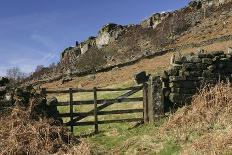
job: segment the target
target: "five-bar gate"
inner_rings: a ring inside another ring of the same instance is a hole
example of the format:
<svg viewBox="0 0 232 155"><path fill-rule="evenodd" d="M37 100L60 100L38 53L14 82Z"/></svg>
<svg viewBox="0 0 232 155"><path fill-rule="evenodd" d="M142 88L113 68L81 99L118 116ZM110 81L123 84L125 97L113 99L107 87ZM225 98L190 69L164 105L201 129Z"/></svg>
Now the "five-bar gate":
<svg viewBox="0 0 232 155"><path fill-rule="evenodd" d="M148 104L148 85L145 83L144 85L126 88L112 88L114 89L109 88L101 89L97 88L89 89L74 89L70 88L69 90L50 90L42 89L42 93L46 95L51 94L69 94L69 101L65 102L60 102L55 106L69 106L69 113L62 113L61 112L60 117L65 118L70 118L70 120L64 124L71 127L71 132L73 132L74 125L75 126L95 125L95 133L98 133L99 129L98 128L99 123L100 124L114 123L127 122L141 122L148 123L149 119ZM121 103L132 103L139 102L143 103L143 108L141 109L127 109L119 110L101 111L104 109L114 104ZM143 113L143 117L139 118L118 119L110 120L103 120L99 121L98 118L99 115L125 114L130 114L128 113ZM115 92L118 91L124 91L125 93L113 99L98 99L98 92ZM83 92L93 93L93 100L89 100L77 101L74 100L74 94L77 93L77 94ZM75 112L73 107L79 105L93 105L93 109L87 112ZM140 91L143 91L142 96L143 97L129 97ZM94 121L80 121L89 116L94 116Z"/></svg>

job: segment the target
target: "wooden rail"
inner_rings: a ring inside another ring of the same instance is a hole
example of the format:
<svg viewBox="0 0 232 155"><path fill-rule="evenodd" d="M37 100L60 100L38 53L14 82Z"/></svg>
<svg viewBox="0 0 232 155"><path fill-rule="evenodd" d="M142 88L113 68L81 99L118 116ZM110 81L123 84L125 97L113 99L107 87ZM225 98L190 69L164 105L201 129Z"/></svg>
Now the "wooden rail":
<svg viewBox="0 0 232 155"><path fill-rule="evenodd" d="M148 123L149 121L148 108L148 86L146 83L141 86L132 87L124 88L106 88L102 89L98 88L88 89L74 89L70 88L69 90L50 90L42 89L42 93L46 96L49 94L69 94L69 101L65 102L60 102L55 106L69 106L69 113L65 113L59 114L60 117L65 118L70 118L70 121L69 121L63 125L70 126L71 128L71 132L75 131L74 130L74 126L79 126L94 125L95 130L95 134L99 132L99 124L115 123L126 122L134 122L143 121L144 123ZM143 103L143 109L131 109L117 110L101 111L104 109L114 104L118 104L125 103L125 102L130 104L139 102ZM107 115L114 115L131 114L134 113L143 113L143 117L141 118L113 119L115 120L98 120L98 116ZM118 91L127 91L127 92L113 99L98 99L98 92L115 92ZM83 92L93 93L93 100L74 101L73 96L74 93L80 93ZM74 112L74 106L78 106L76 105L93 105L93 110L87 111L89 112ZM143 92L143 97L130 98L128 97L142 90ZM94 116L94 121L80 121L83 119L89 116Z"/></svg>
<svg viewBox="0 0 232 155"><path fill-rule="evenodd" d="M108 91L112 92L113 91L124 91L137 89L141 89L143 87L141 86L134 86L136 87L121 88L96 88L96 91L100 92L104 91L104 92ZM69 93L69 90L46 90L46 93L50 94L54 94L52 93L56 94L65 93ZM72 93L87 92L93 92L93 89L81 89L77 88L79 89L72 89Z"/></svg>

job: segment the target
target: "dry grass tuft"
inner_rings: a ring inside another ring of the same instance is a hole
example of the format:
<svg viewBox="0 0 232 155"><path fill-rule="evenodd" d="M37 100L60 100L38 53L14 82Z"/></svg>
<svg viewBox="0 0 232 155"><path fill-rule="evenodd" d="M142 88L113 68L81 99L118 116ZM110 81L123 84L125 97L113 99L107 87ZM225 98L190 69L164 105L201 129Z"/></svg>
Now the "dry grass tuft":
<svg viewBox="0 0 232 155"><path fill-rule="evenodd" d="M232 89L231 84L220 83L213 87L207 86L200 91L201 92L194 97L191 105L180 109L172 116L170 118L168 122L163 126L162 130L166 133L172 133L172 135L175 135L175 139L181 144L183 149L182 154L223 154L232 152L232 120Z"/></svg>
<svg viewBox="0 0 232 155"><path fill-rule="evenodd" d="M167 123L165 127L170 129L171 128L177 128L185 126L190 126L200 122L201 123L208 125L208 124L221 123L225 123L226 126L229 120L231 120L232 104L232 89L231 84L220 83L213 87L207 86L206 86L196 95L193 98L192 104L181 109L171 117L170 118L169 122Z"/></svg>
<svg viewBox="0 0 232 155"><path fill-rule="evenodd" d="M80 141L69 133L66 128L59 126L52 125L54 120L49 119L45 119L35 120L31 119L31 112L32 114L31 108L24 109L17 107L12 110L11 115L5 116L1 116L0 119L0 154L4 155L13 154L31 154L29 155L44 154L86 154L86 155L91 153L88 144ZM37 104L33 101L31 101L31 105Z"/></svg>

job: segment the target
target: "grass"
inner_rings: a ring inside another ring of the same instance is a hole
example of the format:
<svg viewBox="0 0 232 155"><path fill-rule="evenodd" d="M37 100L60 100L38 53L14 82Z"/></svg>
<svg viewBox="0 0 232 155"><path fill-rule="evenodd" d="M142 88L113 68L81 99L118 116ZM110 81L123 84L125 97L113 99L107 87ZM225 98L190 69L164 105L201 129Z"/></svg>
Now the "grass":
<svg viewBox="0 0 232 155"><path fill-rule="evenodd" d="M164 148L158 153L161 155L178 155L181 148L179 144L177 144L171 141L168 142L164 144Z"/></svg>
<svg viewBox="0 0 232 155"><path fill-rule="evenodd" d="M165 119L162 119L155 122L155 124L147 125L140 125L139 122L129 123L119 123L107 124L99 125L99 133L92 135L94 131L94 126L82 126L74 127L74 134L83 138L89 143L91 144L96 154L107 154L115 151L120 154L135 154L133 151L156 154L157 146L149 146L156 140L149 138L154 136L157 132L158 128L167 120ZM126 103L114 104L104 109L103 111L129 109L139 109L143 108L142 101L137 103ZM134 114L113 115L99 116L98 120L110 120L128 118L142 118L144 114L140 113L136 113ZM167 155L171 152L178 152L179 147L173 143L169 140L164 142L166 145L159 145L159 150L162 150L158 154ZM98 99L112 99L117 97L121 95L127 91L117 91L115 92L98 92ZM74 100L93 100L93 93L74 93ZM81 105L77 106L74 106L74 112L85 112L93 110L93 105ZM124 88L132 86L133 82L131 80L120 85L113 85L109 88ZM69 101L69 95L61 94L57 96L59 101ZM60 113L69 113L69 106L57 107ZM140 91L129 97L142 97L142 91ZM92 121L94 120L93 116L89 116L81 121ZM64 118L64 123L70 120L69 118ZM125 143L125 147L121 147L123 143Z"/></svg>
<svg viewBox="0 0 232 155"><path fill-rule="evenodd" d="M139 125L136 123L129 123L111 124L99 125L100 134L90 135L94 131L93 126L87 127L75 127L74 133L85 139L90 144L96 154L153 154L164 155L187 154L215 154L227 154L232 152L231 141L232 137L231 122L232 117L231 113L232 109L231 103L232 97L231 93L232 89L230 84L222 84L224 83L216 85L215 87L206 87L197 95L193 99L192 105L186 106L180 109L167 120L165 118L155 121L155 124L145 125ZM107 109L117 109L138 108L142 104L130 104L127 103L123 104L116 104L107 108ZM115 119L125 117L131 118L140 116L137 113L132 115L116 115L99 117L99 119ZM101 94L100 97L105 98L114 97L119 94ZM82 107L75 107L76 110L89 110L86 106ZM68 111L68 107L59 109L62 111ZM94 119L90 117L89 119Z"/></svg>
<svg viewBox="0 0 232 155"><path fill-rule="evenodd" d="M87 141L92 144L95 149L93 150L100 150L104 153L111 151L115 151L121 154L123 154L127 152L127 148L130 147L137 147L139 141L134 140L135 136L137 138L141 136L142 137L152 137L154 133L158 130L159 126L163 123L164 120L158 122L154 125L141 125L137 127L135 127L135 123L130 124L126 123L114 124L103 125L100 127L101 131L99 134L92 136L87 138ZM149 145L149 140L148 142L144 141L143 145ZM123 146L124 142L126 144ZM97 151L97 153L101 153L99 152Z"/></svg>

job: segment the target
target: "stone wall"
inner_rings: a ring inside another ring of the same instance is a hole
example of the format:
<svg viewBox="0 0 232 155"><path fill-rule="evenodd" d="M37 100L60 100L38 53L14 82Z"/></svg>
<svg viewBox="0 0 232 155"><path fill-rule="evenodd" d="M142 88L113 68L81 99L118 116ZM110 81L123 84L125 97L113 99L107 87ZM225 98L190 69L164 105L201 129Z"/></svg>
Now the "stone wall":
<svg viewBox="0 0 232 155"><path fill-rule="evenodd" d="M173 56L171 60L171 65L168 70L164 71L163 75L153 78L153 85L154 89L153 96L153 101L156 109L162 109L166 112L181 106L191 103L192 97L194 95L206 84L215 84L220 81L231 82L232 80L232 54L230 48L227 54L221 51L211 52L207 52L201 51L197 54L193 54L185 56Z"/></svg>

